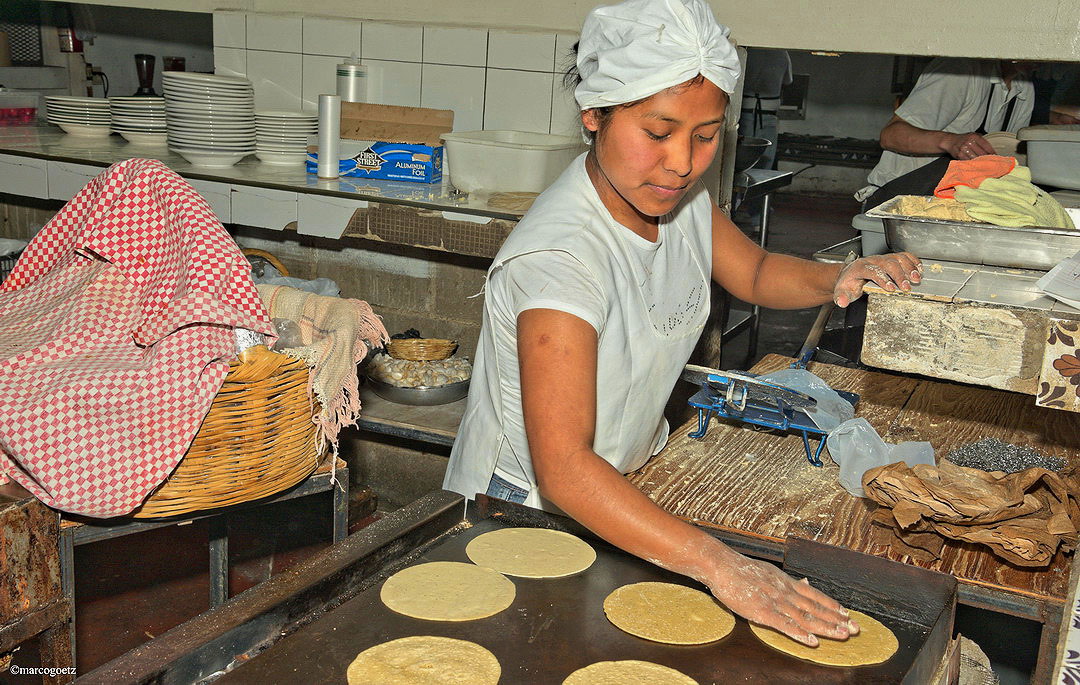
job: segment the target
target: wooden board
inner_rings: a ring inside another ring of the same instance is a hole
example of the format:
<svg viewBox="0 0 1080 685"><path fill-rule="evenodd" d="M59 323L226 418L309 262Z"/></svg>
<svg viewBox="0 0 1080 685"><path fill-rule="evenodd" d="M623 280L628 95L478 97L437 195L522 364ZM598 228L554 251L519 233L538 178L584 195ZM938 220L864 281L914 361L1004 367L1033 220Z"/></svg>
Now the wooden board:
<svg viewBox="0 0 1080 685"><path fill-rule="evenodd" d="M789 536L806 538L949 573L962 582L1056 603L1063 601L1068 591L1069 559L1060 552L1045 571L1012 567L978 546L947 541L941 559L922 564L870 541L870 516L876 505L871 500L852 497L838 485L838 468L827 457L823 468L812 467L806 460L801 437L753 430L743 425L714 421L701 441L686 436L696 425L696 419L674 431L668 445L641 470L629 475L630 480L663 508L693 523L780 543ZM835 388L861 394L857 415L867 418L887 442L930 440L941 456L956 446L989 436L1068 458L1072 464L1080 464L1080 415L1033 407L1029 395L908 378L814 363L809 368ZM769 354L752 371L762 373L786 367L791 359Z"/></svg>

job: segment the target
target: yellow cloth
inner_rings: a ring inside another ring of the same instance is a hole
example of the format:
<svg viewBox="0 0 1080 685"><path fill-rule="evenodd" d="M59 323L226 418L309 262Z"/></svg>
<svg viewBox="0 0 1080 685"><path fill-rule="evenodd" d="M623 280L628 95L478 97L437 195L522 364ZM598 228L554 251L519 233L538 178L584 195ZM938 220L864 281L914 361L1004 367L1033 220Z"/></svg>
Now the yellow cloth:
<svg viewBox="0 0 1080 685"><path fill-rule="evenodd" d="M1034 226L1041 227L1074 228L1073 223L1058 201L1032 183L1028 167L1018 166L1012 172L999 178L991 178L984 181L976 188L961 186L956 187L955 196L963 205L968 214L972 217L995 225L1013 227Z"/></svg>
<svg viewBox="0 0 1080 685"><path fill-rule="evenodd" d="M306 361L312 369L308 388L321 404L321 413L312 420L319 426L320 434L336 448L341 427L355 424L360 412L357 365L366 355L368 350L365 341L373 346L382 346L389 337L380 319L365 301L317 295L286 286L257 285L258 292L272 319L285 319L295 322L299 329L301 346L274 350Z"/></svg>

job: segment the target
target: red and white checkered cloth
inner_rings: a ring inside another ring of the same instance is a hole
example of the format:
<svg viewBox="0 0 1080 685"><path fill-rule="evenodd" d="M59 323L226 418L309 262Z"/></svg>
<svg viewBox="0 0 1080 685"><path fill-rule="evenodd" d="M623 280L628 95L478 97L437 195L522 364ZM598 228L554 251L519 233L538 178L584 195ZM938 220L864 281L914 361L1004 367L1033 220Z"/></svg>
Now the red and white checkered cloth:
<svg viewBox="0 0 1080 685"><path fill-rule="evenodd" d="M251 279L249 264L204 200L181 177L156 160L132 159L113 165L90 182L33 239L0 290L0 471L55 509L103 518L130 513L173 470L187 449L236 355L234 326L272 334L272 326Z"/></svg>

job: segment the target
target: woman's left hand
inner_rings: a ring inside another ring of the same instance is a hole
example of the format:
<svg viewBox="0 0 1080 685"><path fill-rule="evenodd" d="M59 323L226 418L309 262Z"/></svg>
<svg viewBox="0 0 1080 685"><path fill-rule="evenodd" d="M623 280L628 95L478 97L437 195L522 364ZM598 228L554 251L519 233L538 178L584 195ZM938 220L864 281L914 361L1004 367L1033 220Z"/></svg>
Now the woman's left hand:
<svg viewBox="0 0 1080 685"><path fill-rule="evenodd" d="M896 253L863 257L846 266L840 272L833 288L833 299L837 306L846 307L861 296L866 283L871 282L888 291L902 290L908 291L913 283L921 282L922 264L916 256L907 252Z"/></svg>

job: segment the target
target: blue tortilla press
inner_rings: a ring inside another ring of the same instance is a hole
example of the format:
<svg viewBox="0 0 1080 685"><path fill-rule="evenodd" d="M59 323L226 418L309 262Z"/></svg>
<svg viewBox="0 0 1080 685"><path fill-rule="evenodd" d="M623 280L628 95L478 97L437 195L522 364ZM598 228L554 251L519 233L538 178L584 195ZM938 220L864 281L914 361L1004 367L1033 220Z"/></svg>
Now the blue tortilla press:
<svg viewBox="0 0 1080 685"><path fill-rule="evenodd" d="M805 410L815 407L817 403L813 397L746 372L722 371L687 365L682 379L700 383L700 390L690 398L689 404L698 410L698 428L688 435L698 440L705 435L711 418L715 416L773 429L801 433L807 458L813 466L822 466L820 454L825 444L826 432L816 426ZM857 394L837 390L841 397L855 406L859 398ZM815 448L810 445L810 435L819 439Z"/></svg>

